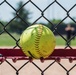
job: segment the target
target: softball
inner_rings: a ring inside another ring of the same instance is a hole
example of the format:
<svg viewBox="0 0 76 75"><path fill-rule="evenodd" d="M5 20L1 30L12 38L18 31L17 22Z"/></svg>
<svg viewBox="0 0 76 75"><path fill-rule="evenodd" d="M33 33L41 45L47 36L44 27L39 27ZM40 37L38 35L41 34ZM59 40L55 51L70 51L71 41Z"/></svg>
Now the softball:
<svg viewBox="0 0 76 75"><path fill-rule="evenodd" d="M20 38L20 46L22 49L22 50L26 56L31 57L36 59L40 59L42 57L43 58L47 58L51 53L52 55L52 53L54 50L56 43L55 37L53 33L49 28L45 26L40 24L36 24L36 25L29 26L22 34Z"/></svg>

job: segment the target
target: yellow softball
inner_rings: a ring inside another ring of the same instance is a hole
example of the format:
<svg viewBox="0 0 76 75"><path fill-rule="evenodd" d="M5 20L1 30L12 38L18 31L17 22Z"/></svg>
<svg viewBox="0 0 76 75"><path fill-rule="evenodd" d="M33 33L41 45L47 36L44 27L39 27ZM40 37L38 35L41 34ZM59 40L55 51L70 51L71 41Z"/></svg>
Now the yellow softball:
<svg viewBox="0 0 76 75"><path fill-rule="evenodd" d="M53 33L49 28L45 26L40 24L36 24L36 25L29 26L22 34L20 38L20 46L22 49L22 50L26 56L27 55L29 57L31 57L37 59L42 58L40 57L47 58L51 53L52 55L52 53L54 50L56 43L55 37Z"/></svg>

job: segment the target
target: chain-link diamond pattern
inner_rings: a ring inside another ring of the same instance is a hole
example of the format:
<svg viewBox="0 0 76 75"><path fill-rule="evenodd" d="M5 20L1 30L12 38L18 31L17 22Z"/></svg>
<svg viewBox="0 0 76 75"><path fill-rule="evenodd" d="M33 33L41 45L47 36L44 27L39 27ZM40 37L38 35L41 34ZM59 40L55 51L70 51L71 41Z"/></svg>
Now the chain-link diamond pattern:
<svg viewBox="0 0 76 75"><path fill-rule="evenodd" d="M65 46L65 48L69 47L71 50L72 48L69 44L69 43L76 35L76 33L71 39L67 40L65 38L58 30L58 28L63 21L64 21L68 18L70 18L75 24L76 22L70 15L70 13L75 7L76 9L76 4L74 4L69 10L65 10L67 9L59 3L58 0L55 0L49 4L46 8L43 9L45 10L43 10L31 0L29 0L26 2L24 4L19 10L15 10L17 9L15 8L10 4L8 0L2 0L0 3L0 8L5 2L16 14L15 18L14 16L5 26L1 21L0 24L2 28L2 32L1 30L0 35L1 35L5 32L14 40L16 44L13 48L14 50L17 46L18 47L20 48L18 43L19 41L19 39L17 39L9 32L8 32L7 28L12 21L17 17L19 17L22 21L23 22L28 25L29 25L18 13L21 9L29 3L31 3L39 12L40 10L41 15L31 24L34 24L39 20L42 18L43 18L52 25L54 25L45 15L45 13L48 9L49 8L54 4L57 4L66 14L66 15L61 21L61 22L60 22L56 25L54 26L53 31L54 32L56 32L60 37L61 35L61 38L67 42L67 46ZM60 62L58 62L55 60L51 62L50 60L50 63L46 68L42 69L37 65L39 64L37 64L33 61L30 63L39 70L37 71L40 71L40 75L45 75L47 70L52 67L55 63L62 68L65 72L65 74L63 75L71 75L71 73L70 73L76 66L76 64L75 64L69 69L68 69L64 66L65 65ZM6 59L4 58L6 63L11 66L11 68L15 71L15 75L20 75L20 72L22 68L27 67L25 66L31 62L29 60L25 62L22 66L17 69L14 65L10 64L12 63L10 62ZM4 63L0 62L0 66ZM1 55L0 55L1 58L3 56ZM15 62L15 58L13 61ZM51 74L50 72L49 75ZM45 64L44 62L43 64ZM25 73L24 75L26 75ZM33 75L35 75L34 73Z"/></svg>

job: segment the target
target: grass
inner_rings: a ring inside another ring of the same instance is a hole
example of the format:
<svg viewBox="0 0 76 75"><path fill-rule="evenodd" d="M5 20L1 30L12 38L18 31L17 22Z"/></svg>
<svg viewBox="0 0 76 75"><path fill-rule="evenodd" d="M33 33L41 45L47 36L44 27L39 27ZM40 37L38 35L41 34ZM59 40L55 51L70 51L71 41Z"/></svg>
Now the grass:
<svg viewBox="0 0 76 75"><path fill-rule="evenodd" d="M9 37L11 36L5 33L1 35L0 36L0 46L12 46L16 45L16 41L11 37ZM18 40L20 36L21 35L19 35L15 33L13 33L12 36L15 37L16 40Z"/></svg>
<svg viewBox="0 0 76 75"><path fill-rule="evenodd" d="M64 39L59 36L56 36L56 45L65 45L65 43L66 43Z"/></svg>
<svg viewBox="0 0 76 75"><path fill-rule="evenodd" d="M16 41L11 37L9 37L11 36L5 33L3 34L1 34L0 37L0 46L15 46L16 45ZM63 40L60 36L56 36L56 45L63 46L65 46L66 43L65 40ZM15 37L16 40L18 40L20 36L21 35L15 34L17 33L12 33L14 34L10 34L14 37ZM76 44L76 39L71 41L71 45L75 46ZM65 38L66 38L66 37L65 36Z"/></svg>
<svg viewBox="0 0 76 75"><path fill-rule="evenodd" d="M56 36L56 45L62 46L60 45L65 46L66 42L62 37L58 36ZM76 46L76 39L74 40L72 39L70 43L71 43L72 46ZM65 35L64 38L66 39Z"/></svg>

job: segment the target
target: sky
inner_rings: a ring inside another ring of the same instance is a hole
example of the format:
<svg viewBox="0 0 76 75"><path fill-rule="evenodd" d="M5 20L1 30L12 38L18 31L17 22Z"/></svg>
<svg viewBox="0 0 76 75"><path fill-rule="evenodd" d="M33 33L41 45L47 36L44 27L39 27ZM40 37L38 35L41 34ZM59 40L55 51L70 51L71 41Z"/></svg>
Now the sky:
<svg viewBox="0 0 76 75"><path fill-rule="evenodd" d="M44 16L50 20L55 19L61 19L65 18L67 13L64 11L66 10L63 10L56 2L50 6L46 11L45 9ZM0 6L0 20L9 21L13 18L12 12L16 12L5 2L1 5ZM41 12L30 2L28 4L24 6L25 8L31 12L33 13L29 16L31 17L30 21L33 22L38 18L41 16ZM68 12L73 6L74 5L76 4L76 0L57 0ZM42 11L50 4L55 0L32 0ZM9 4L10 3L14 8L17 8L17 4L19 1L23 1L24 3L30 0L7 0ZM69 13L69 14L72 18L75 17L76 17L76 5ZM43 18L42 18L37 22L41 22L46 23L48 22ZM67 22L71 21L68 17L64 22L69 23ZM0 5L1 3L2 2L4 1L2 0L0 0Z"/></svg>

